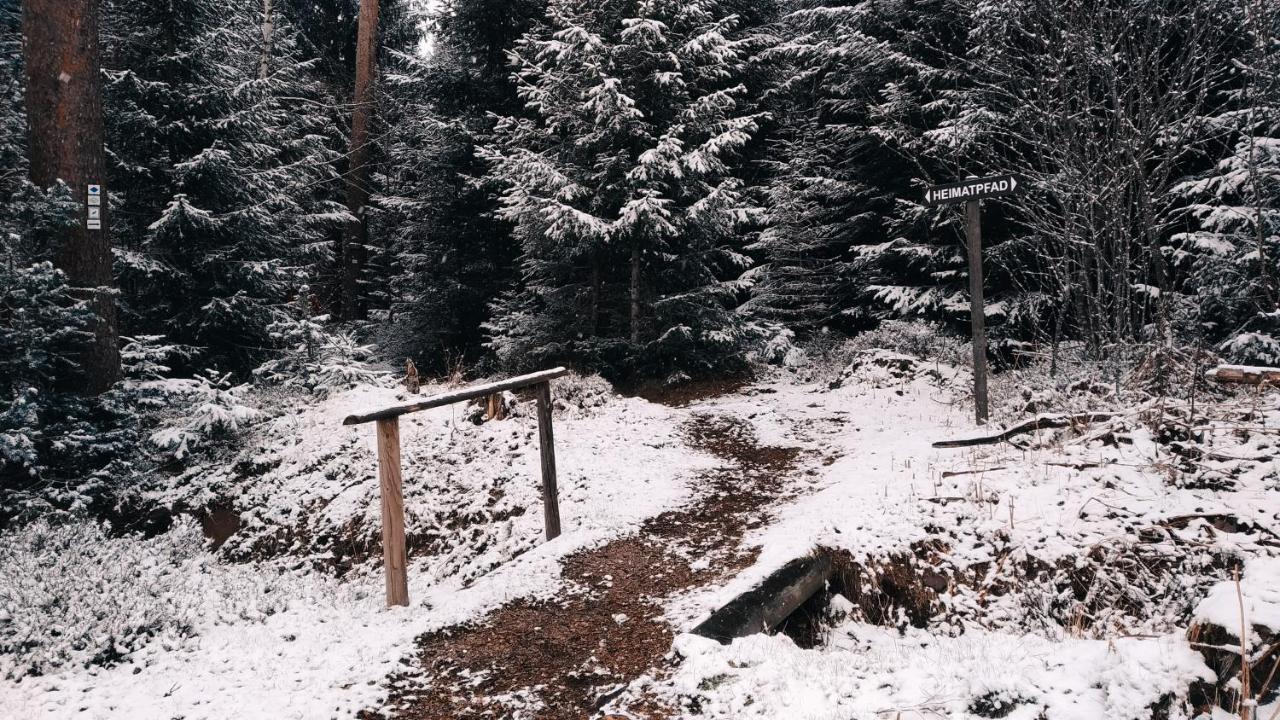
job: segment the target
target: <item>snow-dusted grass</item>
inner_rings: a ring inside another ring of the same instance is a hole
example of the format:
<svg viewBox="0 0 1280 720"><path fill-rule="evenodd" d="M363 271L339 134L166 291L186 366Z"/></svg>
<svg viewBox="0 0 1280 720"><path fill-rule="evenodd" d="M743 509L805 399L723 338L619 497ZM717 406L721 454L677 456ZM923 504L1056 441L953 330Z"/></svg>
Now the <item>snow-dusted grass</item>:
<svg viewBox="0 0 1280 720"><path fill-rule="evenodd" d="M296 585L290 577L270 569L222 565L205 548L205 541L194 522L184 518L169 532L150 539L109 536L103 527L83 522L60 525L39 521L0 536L0 674L10 679L117 663L152 643L170 651L188 645L203 627L220 624L257 623L287 607Z"/></svg>

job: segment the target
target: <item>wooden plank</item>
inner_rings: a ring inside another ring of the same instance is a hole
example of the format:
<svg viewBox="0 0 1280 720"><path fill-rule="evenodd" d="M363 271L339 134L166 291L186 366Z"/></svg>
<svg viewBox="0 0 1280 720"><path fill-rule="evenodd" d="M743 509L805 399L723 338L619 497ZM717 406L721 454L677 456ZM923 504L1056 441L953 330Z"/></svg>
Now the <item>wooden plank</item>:
<svg viewBox="0 0 1280 720"><path fill-rule="evenodd" d="M454 391L433 396L419 402L393 407L371 413L346 416L343 425L352 425L395 418L405 414L421 411L469 400L505 391L513 390L545 382L565 375L569 371L562 366L553 369L516 377L501 381L469 387Z"/></svg>
<svg viewBox="0 0 1280 720"><path fill-rule="evenodd" d="M793 560L769 576L764 582L730 601L693 629L692 633L728 644L734 639L772 630L783 622L812 596L822 590L833 572L833 564L830 556L824 552L817 552L812 555Z"/></svg>
<svg viewBox="0 0 1280 720"><path fill-rule="evenodd" d="M1280 385L1280 368L1231 365L1220 365L1206 372L1206 378L1221 383L1256 385L1267 384Z"/></svg>
<svg viewBox="0 0 1280 720"><path fill-rule="evenodd" d="M407 606L409 602L407 586L407 560L406 556L404 510L402 490L398 420L393 418L378 421L376 426L377 438L381 503L383 551L387 606Z"/></svg>
<svg viewBox="0 0 1280 720"><path fill-rule="evenodd" d="M558 495L552 422L552 406L549 382L544 382L536 387L542 476L542 486L544 505L544 518L547 540L552 540L561 534L558 504Z"/></svg>
<svg viewBox="0 0 1280 720"><path fill-rule="evenodd" d="M977 424L984 424L988 418L987 360L986 354L987 348L985 329L984 276L982 258L982 248L979 201L971 200L966 203L966 233L968 252L971 303L971 326L972 330L975 414Z"/></svg>

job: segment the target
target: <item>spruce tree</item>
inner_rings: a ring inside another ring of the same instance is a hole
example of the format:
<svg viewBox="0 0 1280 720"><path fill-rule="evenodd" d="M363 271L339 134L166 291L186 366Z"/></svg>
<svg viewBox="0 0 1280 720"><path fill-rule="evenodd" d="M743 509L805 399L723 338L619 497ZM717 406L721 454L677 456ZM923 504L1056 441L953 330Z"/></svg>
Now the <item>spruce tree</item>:
<svg viewBox="0 0 1280 720"><path fill-rule="evenodd" d="M740 153L757 129L757 118L744 110L743 51L737 41L738 19L717 2L559 0L548 5L547 22L525 34L514 51L515 77L527 115L504 118L497 127L498 142L485 150L493 175L506 185L501 216L513 223L521 249L521 283L497 303L495 319L489 324L494 352L508 366L527 367L565 359L621 372L661 373L672 379L733 364L744 341L744 325L734 306L741 273L749 261L741 252L737 231L753 212L732 172Z"/></svg>
<svg viewBox="0 0 1280 720"><path fill-rule="evenodd" d="M876 132L874 114L888 84L906 77L908 61L889 41L891 25L899 20L899 8L860 3L798 2L772 29L777 40L760 58L775 80L768 94L768 108L780 120L766 163L770 176L766 189L767 227L752 249L761 255L749 307L753 313L803 332L823 327L863 328L877 315L875 259L893 250L888 223L895 210L895 196L907 194L914 169Z"/></svg>
<svg viewBox="0 0 1280 720"><path fill-rule="evenodd" d="M427 19L432 29L431 52L425 57L402 55L393 59L389 81L397 96L410 102L393 114L387 145L386 194L381 200L380 224L390 234L396 267L390 298L395 337L403 340L395 350L415 357L424 369L443 372L447 363L462 357L472 361L482 356L483 324L490 319L490 301L514 283L516 248L509 224L496 216L502 187L487 172L476 148L491 141L495 116L516 113L521 107L507 62L507 51L544 11L545 0L525 0L513 3L490 0L452 0L431 13Z"/></svg>
<svg viewBox="0 0 1280 720"><path fill-rule="evenodd" d="M1221 154L1204 170L1173 188L1175 196L1184 199L1190 230L1174 235L1167 250L1173 267L1186 277L1185 293L1193 300L1194 316L1187 319L1218 344L1218 351L1234 362L1280 366L1280 40L1280 7L1256 0L1242 0L1233 6L1239 13L1230 18L1230 26L1239 28L1239 46L1233 50L1241 71L1223 93L1222 110L1208 119L1209 128L1219 134Z"/></svg>
<svg viewBox="0 0 1280 720"><path fill-rule="evenodd" d="M121 270L131 331L163 335L195 349L198 361L245 371L270 348L269 327L280 317L287 302L309 282L312 268L326 258L326 229L346 215L324 197L334 178L334 142L315 107L327 104L287 23L276 21L264 78L261 7L228 6L208 0L119 2L113 9L110 99L116 186L123 189L120 216L128 219L122 230Z"/></svg>

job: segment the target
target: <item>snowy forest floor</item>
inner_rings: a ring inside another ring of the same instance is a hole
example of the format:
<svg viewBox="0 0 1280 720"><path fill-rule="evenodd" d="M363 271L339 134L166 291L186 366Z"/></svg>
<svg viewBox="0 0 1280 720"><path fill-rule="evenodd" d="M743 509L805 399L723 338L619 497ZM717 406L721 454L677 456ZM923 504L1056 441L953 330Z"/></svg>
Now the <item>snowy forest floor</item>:
<svg viewBox="0 0 1280 720"><path fill-rule="evenodd" d="M1111 418L962 450L935 450L933 440L973 435L964 369L872 350L830 376L779 371L713 396L666 405L616 396L589 378L557 384L556 431L564 536L542 544L537 488L537 447L527 401L517 401L510 420L472 425L447 408L407 417L402 429L410 553L410 608L382 609L372 434L339 426L342 415L398 401L393 385L364 386L264 424L252 446L149 490L155 501L189 505L196 486L205 505L229 504L239 516L237 532L213 555L189 521L155 538L95 537L89 529L14 533L0 562L0 579L14 586L0 631L26 634L26 655L4 661L0 716L110 718L512 717L907 718L1182 719L1207 700L1229 708L1238 685L1240 605L1250 629L1246 643L1263 720L1277 705L1268 673L1280 657L1280 470L1277 466L1280 392L1219 394L1188 404L1131 393L1125 398L1099 382L1047 384L1041 376L1008 374L994 387L997 420L1012 421L1042 411L1107 411ZM804 628L721 644L686 633L710 612L815 547L833 555L840 570ZM103 653L95 636L57 642L77 624L122 637L142 619L143 637Z"/></svg>

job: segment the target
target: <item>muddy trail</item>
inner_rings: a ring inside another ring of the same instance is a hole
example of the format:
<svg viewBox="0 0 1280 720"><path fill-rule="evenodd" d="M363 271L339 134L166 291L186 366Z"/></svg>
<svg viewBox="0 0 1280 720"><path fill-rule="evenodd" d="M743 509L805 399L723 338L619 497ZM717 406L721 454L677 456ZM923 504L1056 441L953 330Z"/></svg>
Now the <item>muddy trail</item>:
<svg viewBox="0 0 1280 720"><path fill-rule="evenodd" d="M564 588L560 601L516 601L475 622L422 636L410 668L392 679L390 699L382 710L363 713L365 720L386 716L406 720L519 717L541 720L581 720L592 716L624 690L629 682L661 663L670 650L675 630L662 618L662 600L679 592L724 580L754 562L756 553L739 547L744 534L767 519L770 507L787 493L789 477L798 471L800 449L760 446L750 425L740 419L698 414L684 426L690 443L724 460L722 467L700 473L694 481L701 493L692 506L653 517L636 534L567 558L563 568ZM649 707L629 707L634 716L656 718L668 716L664 708L640 700Z"/></svg>

